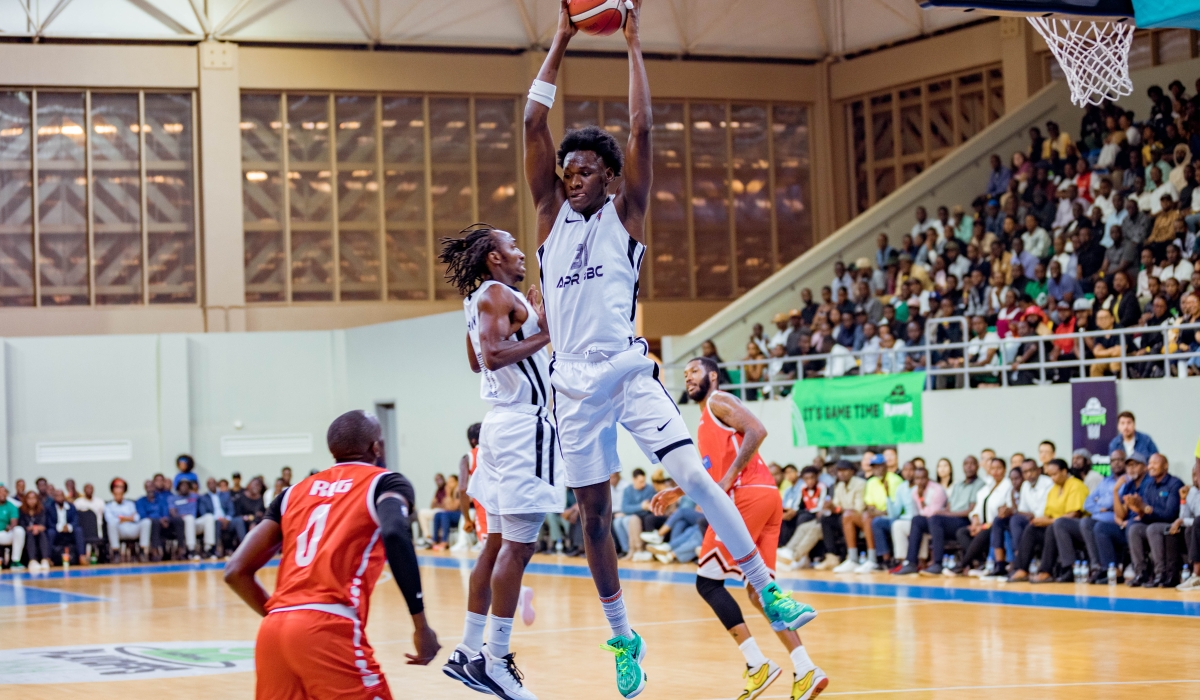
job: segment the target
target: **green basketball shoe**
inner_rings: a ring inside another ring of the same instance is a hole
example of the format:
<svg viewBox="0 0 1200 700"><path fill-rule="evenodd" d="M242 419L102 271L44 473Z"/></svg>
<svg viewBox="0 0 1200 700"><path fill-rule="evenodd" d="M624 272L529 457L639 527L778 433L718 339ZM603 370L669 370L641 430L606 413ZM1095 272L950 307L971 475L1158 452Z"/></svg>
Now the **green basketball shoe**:
<svg viewBox="0 0 1200 700"><path fill-rule="evenodd" d="M772 629L777 632L798 629L812 620L817 616L817 612L810 606L800 603L781 590L776 583L772 582L761 591L760 596L764 611L770 621Z"/></svg>
<svg viewBox="0 0 1200 700"><path fill-rule="evenodd" d="M634 631L632 639L621 636L614 637L600 647L614 654L616 667L618 689L622 696L628 699L633 698L643 691L648 678L639 663L644 659L646 651L642 638Z"/></svg>

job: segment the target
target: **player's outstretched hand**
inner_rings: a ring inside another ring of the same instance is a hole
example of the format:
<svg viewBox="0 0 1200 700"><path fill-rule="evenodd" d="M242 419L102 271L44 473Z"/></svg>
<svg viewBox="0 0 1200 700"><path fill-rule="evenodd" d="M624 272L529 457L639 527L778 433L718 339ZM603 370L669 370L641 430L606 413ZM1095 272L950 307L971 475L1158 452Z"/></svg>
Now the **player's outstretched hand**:
<svg viewBox="0 0 1200 700"><path fill-rule="evenodd" d="M677 486L669 489L665 489L655 494L650 501L651 511L657 516L665 515L666 511L681 498L684 494L683 490Z"/></svg>
<svg viewBox="0 0 1200 700"><path fill-rule="evenodd" d="M560 0L560 9L557 33L569 39L575 35L578 30L570 19L569 0Z"/></svg>
<svg viewBox="0 0 1200 700"><path fill-rule="evenodd" d="M441 647L434 630L426 624L423 612L413 616L414 626L413 641L416 654L405 654L408 665L428 665L436 656Z"/></svg>

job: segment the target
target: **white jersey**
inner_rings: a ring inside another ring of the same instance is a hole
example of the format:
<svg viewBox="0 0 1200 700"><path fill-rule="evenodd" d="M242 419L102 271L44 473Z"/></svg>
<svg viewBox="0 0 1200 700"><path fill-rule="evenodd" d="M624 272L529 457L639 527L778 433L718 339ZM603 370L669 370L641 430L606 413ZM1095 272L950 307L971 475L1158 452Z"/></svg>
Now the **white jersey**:
<svg viewBox="0 0 1200 700"><path fill-rule="evenodd" d="M553 345L557 353L580 355L597 350L624 350L632 344L636 335L634 328L639 271L646 248L629 234L619 217L610 195L599 211L588 221L564 202L547 239L538 251L544 302Z"/></svg>
<svg viewBox="0 0 1200 700"><path fill-rule="evenodd" d="M487 279L482 285L463 300L469 335L478 364L481 369L481 398L493 405L508 405L525 404L545 409L548 405L548 352L543 348L526 359L494 371L487 369L483 359L479 333L478 302L487 288L501 283ZM527 320L508 340L519 341L538 333L540 329L535 308L519 290L508 288L527 309Z"/></svg>

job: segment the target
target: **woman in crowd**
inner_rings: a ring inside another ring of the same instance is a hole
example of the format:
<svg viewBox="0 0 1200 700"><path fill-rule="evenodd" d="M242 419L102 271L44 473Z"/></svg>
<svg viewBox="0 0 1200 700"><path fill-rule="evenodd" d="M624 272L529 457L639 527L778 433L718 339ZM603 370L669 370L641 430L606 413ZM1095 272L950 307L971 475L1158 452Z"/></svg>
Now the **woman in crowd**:
<svg viewBox="0 0 1200 700"><path fill-rule="evenodd" d="M433 532L433 520L436 514L444 510L442 504L446 497L446 480L443 474L439 473L434 475L435 491L428 508L418 510L418 521L421 537L427 546L432 544Z"/></svg>
<svg viewBox="0 0 1200 700"><path fill-rule="evenodd" d="M459 506L458 479L454 474L446 478L444 493L440 506L441 510L433 516L433 541L432 548L439 551L447 548L450 531L459 524L461 515Z"/></svg>
<svg viewBox="0 0 1200 700"><path fill-rule="evenodd" d="M49 559L51 549L49 531L49 517L39 496L36 491L29 491L24 494L21 507L19 509L18 526L24 528L26 535L26 549L29 561L29 571L33 573L51 568Z"/></svg>
<svg viewBox="0 0 1200 700"><path fill-rule="evenodd" d="M948 458L943 457L938 460L936 466L936 474L937 482L948 494L954 482L952 464Z"/></svg>
<svg viewBox="0 0 1200 700"><path fill-rule="evenodd" d="M757 343L750 341L747 345L747 356L743 359L746 363L743 367L743 383L749 384L767 382L769 378L767 374L768 360ZM747 400L757 400L760 390L764 397L770 397L770 387L760 388L745 388L745 395Z"/></svg>

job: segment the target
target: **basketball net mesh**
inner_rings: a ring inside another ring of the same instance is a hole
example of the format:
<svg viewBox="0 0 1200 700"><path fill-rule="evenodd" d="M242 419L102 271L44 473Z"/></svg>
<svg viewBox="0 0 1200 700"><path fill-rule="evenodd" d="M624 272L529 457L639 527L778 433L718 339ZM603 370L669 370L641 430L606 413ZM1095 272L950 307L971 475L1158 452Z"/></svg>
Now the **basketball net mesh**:
<svg viewBox="0 0 1200 700"><path fill-rule="evenodd" d="M1105 100L1114 100L1132 93L1133 87L1129 74L1128 57L1135 28L1132 22L1123 23L1060 19L1030 16L1028 20L1044 38L1066 76L1073 103L1081 107L1090 104L1098 105Z"/></svg>

